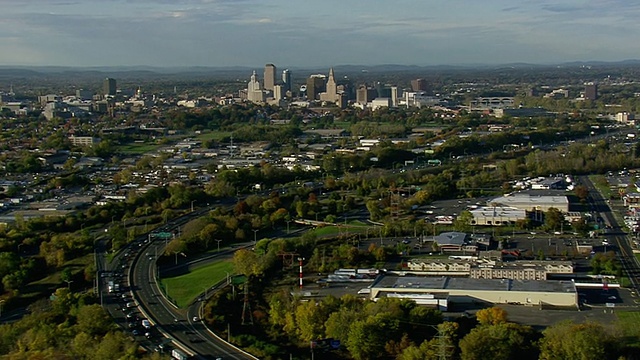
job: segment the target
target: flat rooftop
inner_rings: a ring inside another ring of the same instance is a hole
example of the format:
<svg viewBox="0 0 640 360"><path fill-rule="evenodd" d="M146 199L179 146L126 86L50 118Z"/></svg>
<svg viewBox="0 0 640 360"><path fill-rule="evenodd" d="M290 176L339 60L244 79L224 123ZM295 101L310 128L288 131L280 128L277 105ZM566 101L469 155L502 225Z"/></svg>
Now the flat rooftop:
<svg viewBox="0 0 640 360"><path fill-rule="evenodd" d="M576 293L575 284L571 281L545 280L547 281L525 280L497 279L478 279L462 278L440 277L395 276L384 276L371 287L388 290L393 289L439 290L447 291L456 290L495 291L531 292Z"/></svg>

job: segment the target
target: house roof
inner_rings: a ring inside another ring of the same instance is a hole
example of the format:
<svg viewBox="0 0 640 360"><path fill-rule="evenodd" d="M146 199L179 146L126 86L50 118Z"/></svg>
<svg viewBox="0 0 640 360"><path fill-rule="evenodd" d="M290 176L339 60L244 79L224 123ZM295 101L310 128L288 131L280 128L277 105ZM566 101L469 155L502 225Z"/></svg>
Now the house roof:
<svg viewBox="0 0 640 360"><path fill-rule="evenodd" d="M439 235L434 237L434 241L436 241L440 246L447 245L455 245L459 246L464 245L467 234L462 232L444 232Z"/></svg>

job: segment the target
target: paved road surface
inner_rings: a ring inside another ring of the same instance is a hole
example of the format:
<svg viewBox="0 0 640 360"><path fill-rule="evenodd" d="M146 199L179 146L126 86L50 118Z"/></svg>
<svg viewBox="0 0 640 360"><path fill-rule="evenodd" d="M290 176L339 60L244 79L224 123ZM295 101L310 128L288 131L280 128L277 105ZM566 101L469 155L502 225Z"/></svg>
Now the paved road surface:
<svg viewBox="0 0 640 360"><path fill-rule="evenodd" d="M619 250L618 254L618 258L625 272L630 279L633 290L638 293L640 282L640 268L634 255L628 238L614 216L608 204L587 176L580 176L580 182L588 188L591 199L591 206L602 218L606 224L610 227L608 235L609 242L615 244Z"/></svg>

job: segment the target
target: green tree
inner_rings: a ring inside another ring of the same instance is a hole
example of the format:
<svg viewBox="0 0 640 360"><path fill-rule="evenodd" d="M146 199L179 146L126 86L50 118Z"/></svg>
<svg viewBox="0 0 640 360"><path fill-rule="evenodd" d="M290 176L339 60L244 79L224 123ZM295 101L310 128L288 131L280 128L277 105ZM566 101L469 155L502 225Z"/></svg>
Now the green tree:
<svg viewBox="0 0 640 360"><path fill-rule="evenodd" d="M111 318L99 304L93 304L91 305L83 306L79 308L76 316L78 328L84 333L91 335L91 336L102 335L113 329L113 322Z"/></svg>
<svg viewBox="0 0 640 360"><path fill-rule="evenodd" d="M471 221L473 220L473 215L470 211L466 210L463 210L456 218L454 221L454 227L456 231L467 232L469 229L471 225Z"/></svg>
<svg viewBox="0 0 640 360"><path fill-rule="evenodd" d="M532 359L537 359L537 350L535 346L535 332L529 327L511 323L501 323L494 325L481 325L475 328L460 341L461 360L489 360Z"/></svg>
<svg viewBox="0 0 640 360"><path fill-rule="evenodd" d="M600 360L613 359L617 358L615 350L615 339L601 324L591 323L577 324L567 321L549 327L543 331L543 337L540 341L540 360L547 360L576 359L591 360Z"/></svg>
<svg viewBox="0 0 640 360"><path fill-rule="evenodd" d="M544 222L546 230L551 230L555 231L560 229L564 222L564 216L560 210L552 207L547 210L544 215Z"/></svg>
<svg viewBox="0 0 640 360"><path fill-rule="evenodd" d="M381 358L385 353L385 344L391 338L387 332L393 325L386 323L389 315L383 314L376 316L371 316L364 319L353 322L350 326L346 346L353 357L357 360L363 360Z"/></svg>
<svg viewBox="0 0 640 360"><path fill-rule="evenodd" d="M255 275L260 275L264 270L263 263L258 255L253 251L245 249L240 249L234 253L233 259L234 271L237 273L242 274L248 277Z"/></svg>

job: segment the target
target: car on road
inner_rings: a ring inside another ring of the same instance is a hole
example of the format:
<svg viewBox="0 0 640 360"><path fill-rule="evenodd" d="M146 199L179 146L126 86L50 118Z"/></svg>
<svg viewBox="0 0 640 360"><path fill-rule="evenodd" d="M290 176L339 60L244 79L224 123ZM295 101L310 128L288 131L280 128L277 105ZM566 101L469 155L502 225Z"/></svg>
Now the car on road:
<svg viewBox="0 0 640 360"><path fill-rule="evenodd" d="M132 330L132 335L136 336L139 335L139 331L137 329L133 329L135 330Z"/></svg>
<svg viewBox="0 0 640 360"><path fill-rule="evenodd" d="M196 316L194 316L192 320L194 322L199 322L200 320L200 318Z"/></svg>

